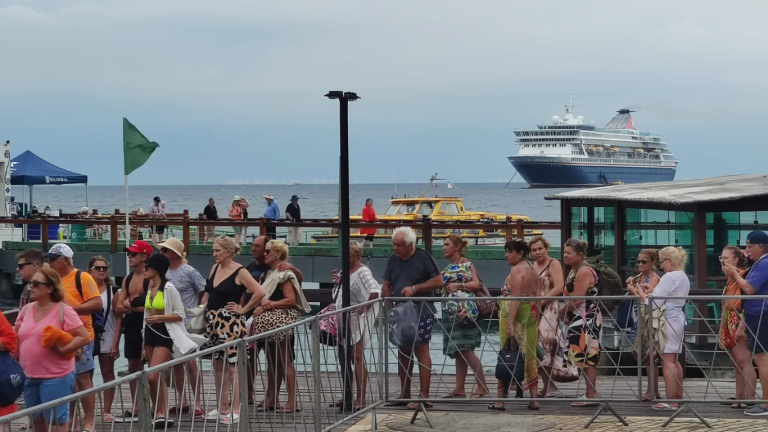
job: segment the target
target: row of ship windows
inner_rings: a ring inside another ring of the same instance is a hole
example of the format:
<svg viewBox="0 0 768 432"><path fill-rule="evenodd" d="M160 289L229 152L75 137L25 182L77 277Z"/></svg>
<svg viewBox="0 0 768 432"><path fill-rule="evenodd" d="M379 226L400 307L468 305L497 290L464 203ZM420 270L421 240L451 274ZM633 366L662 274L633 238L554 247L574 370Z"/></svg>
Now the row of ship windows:
<svg viewBox="0 0 768 432"><path fill-rule="evenodd" d="M538 130L540 131L521 131L516 134L519 136L556 136L573 135L577 135L579 131L577 130L564 131L560 130L561 131Z"/></svg>
<svg viewBox="0 0 768 432"><path fill-rule="evenodd" d="M540 148L544 147L548 148L553 147L569 147L579 148L579 144L529 144L525 144L521 146L524 148Z"/></svg>

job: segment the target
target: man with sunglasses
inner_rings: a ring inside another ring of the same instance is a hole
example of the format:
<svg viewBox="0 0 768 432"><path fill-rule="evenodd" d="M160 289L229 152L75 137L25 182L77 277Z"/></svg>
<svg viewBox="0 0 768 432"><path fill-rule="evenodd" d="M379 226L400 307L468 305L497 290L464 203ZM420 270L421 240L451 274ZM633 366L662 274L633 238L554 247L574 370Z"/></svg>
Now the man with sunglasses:
<svg viewBox="0 0 768 432"><path fill-rule="evenodd" d="M153 251L152 246L147 241L139 240L123 250L128 255L128 263L133 271L123 280L116 304L116 312L124 315L122 322L122 334L124 341L123 355L128 360L128 372L132 373L142 371L143 342L144 306L147 293L151 287L150 280L145 278L145 262ZM130 423L138 419L138 408L135 404L131 406L137 411L125 410L122 417L116 417L116 422ZM136 381L132 379L129 383L132 400L135 400Z"/></svg>
<svg viewBox="0 0 768 432"><path fill-rule="evenodd" d="M89 344L84 347L85 354L84 358L75 364L75 392L84 391L93 388L92 374L95 368L93 353L95 335L93 327L92 314L100 312L103 308L100 292L95 281L88 272L76 269L73 264L73 252L70 247L63 243L58 243L53 246L45 256L49 266L59 274L62 286L66 294L65 302L77 312L87 331L91 340ZM82 398L85 423L83 431L94 431L96 397L94 393ZM74 402L70 407L71 412L74 412Z"/></svg>
<svg viewBox="0 0 768 432"><path fill-rule="evenodd" d="M44 257L43 253L37 249L28 249L17 254L15 258L17 261L17 272L21 280L26 284L30 283L29 282L37 271L45 266ZM29 301L30 295L29 286L25 285L22 291L19 306L20 311Z"/></svg>
<svg viewBox="0 0 768 432"><path fill-rule="evenodd" d="M189 310L199 306L205 289L206 279L193 267L187 264L184 242L172 237L156 246L168 259L170 264L169 269L166 273L166 278L172 283L179 293L185 310ZM181 401L177 407L170 407L169 415L176 415L180 408L182 413L188 413L190 409L183 386L185 379L185 365L188 372L187 379L191 390L195 397L195 405L193 417L197 419L203 418L205 414L201 403L202 381L197 378L199 370L195 360L191 359L185 364L179 364L174 367L174 376L177 393ZM188 313L183 323L185 327L193 317Z"/></svg>

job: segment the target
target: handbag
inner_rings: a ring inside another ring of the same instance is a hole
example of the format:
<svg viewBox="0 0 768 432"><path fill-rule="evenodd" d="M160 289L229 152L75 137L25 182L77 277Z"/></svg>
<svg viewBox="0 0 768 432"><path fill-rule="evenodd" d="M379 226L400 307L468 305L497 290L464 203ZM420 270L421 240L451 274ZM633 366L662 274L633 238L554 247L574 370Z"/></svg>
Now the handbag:
<svg viewBox="0 0 768 432"><path fill-rule="evenodd" d="M490 319L496 309L496 302L489 300L474 300L477 310L478 310L477 319ZM492 297L489 290L482 280L478 274L478 280L480 284L480 287L477 293L479 297L483 297L488 298ZM463 263L469 261L468 259L464 258L458 262Z"/></svg>
<svg viewBox="0 0 768 432"><path fill-rule="evenodd" d="M23 392L24 386L27 378L17 361L7 352L0 352L0 408L10 406L20 397Z"/></svg>
<svg viewBox="0 0 768 432"><path fill-rule="evenodd" d="M193 317L185 327L189 334L202 334L205 329L205 305L201 305L188 309L187 312Z"/></svg>
<svg viewBox="0 0 768 432"><path fill-rule="evenodd" d="M338 314L333 314L320 318L317 322L319 330L320 343L329 346L337 346L338 342ZM336 311L336 303L340 290L340 284L337 284L334 288L334 293L332 297L333 302L320 311L319 314L320 315Z"/></svg>
<svg viewBox="0 0 768 432"><path fill-rule="evenodd" d="M525 361L523 352L517 346L511 349L511 338L508 338L504 347L499 351L495 371L495 376L500 382L508 383L515 382L519 384L525 380L524 365Z"/></svg>

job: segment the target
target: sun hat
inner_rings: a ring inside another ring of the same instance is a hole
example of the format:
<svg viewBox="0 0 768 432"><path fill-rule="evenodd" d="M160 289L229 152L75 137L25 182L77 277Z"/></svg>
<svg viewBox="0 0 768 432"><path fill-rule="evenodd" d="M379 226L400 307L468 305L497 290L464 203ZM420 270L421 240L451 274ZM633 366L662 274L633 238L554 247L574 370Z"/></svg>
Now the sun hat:
<svg viewBox="0 0 768 432"><path fill-rule="evenodd" d="M239 196L235 195L233 198L233 203L234 201L238 201L242 198Z"/></svg>
<svg viewBox="0 0 768 432"><path fill-rule="evenodd" d="M268 194L263 195L263 198L268 199L274 200L274 196L270 193L266 193Z"/></svg>
<svg viewBox="0 0 768 432"><path fill-rule="evenodd" d="M154 247L161 248L166 248L173 251L176 255L180 257L185 264L187 261L185 257L186 255L184 251L184 244L181 240L172 237Z"/></svg>
<svg viewBox="0 0 768 432"><path fill-rule="evenodd" d="M300 198L296 195L292 195L291 199L289 200L292 202L298 201L299 199Z"/></svg>

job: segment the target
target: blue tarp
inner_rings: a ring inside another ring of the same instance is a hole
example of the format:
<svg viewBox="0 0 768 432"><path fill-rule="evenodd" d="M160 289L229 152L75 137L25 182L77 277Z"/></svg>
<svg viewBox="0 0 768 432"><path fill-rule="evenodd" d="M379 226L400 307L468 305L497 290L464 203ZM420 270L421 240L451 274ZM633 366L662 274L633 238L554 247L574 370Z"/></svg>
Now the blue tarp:
<svg viewBox="0 0 768 432"><path fill-rule="evenodd" d="M37 185L45 185L80 184L89 182L87 176L66 170L54 165L39 157L30 151L26 151L11 160L11 185L24 185L28 186Z"/></svg>

